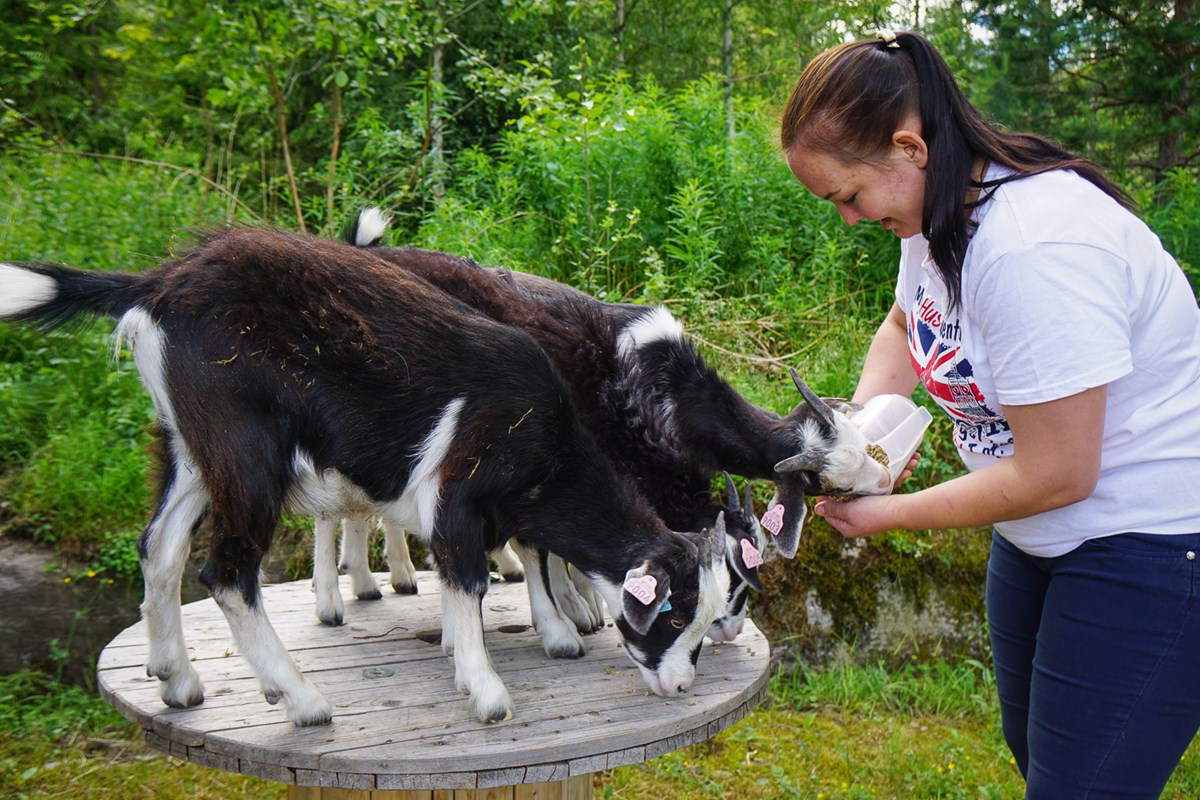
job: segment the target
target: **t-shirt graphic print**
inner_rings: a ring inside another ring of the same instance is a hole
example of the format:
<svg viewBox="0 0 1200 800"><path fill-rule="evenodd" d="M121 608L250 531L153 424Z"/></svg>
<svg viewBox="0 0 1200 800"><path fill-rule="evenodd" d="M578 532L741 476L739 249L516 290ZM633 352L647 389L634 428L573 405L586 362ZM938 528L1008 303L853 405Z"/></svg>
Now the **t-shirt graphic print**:
<svg viewBox="0 0 1200 800"><path fill-rule="evenodd" d="M975 379L975 369L963 346L963 327L960 314L949 319L940 279L922 270L924 279L917 283L909 302L907 323L910 355L913 367L921 383L954 423L954 441L964 462L974 468L985 458L997 458L1011 455L1013 438L1008 423L999 411L989 406L989 399Z"/></svg>

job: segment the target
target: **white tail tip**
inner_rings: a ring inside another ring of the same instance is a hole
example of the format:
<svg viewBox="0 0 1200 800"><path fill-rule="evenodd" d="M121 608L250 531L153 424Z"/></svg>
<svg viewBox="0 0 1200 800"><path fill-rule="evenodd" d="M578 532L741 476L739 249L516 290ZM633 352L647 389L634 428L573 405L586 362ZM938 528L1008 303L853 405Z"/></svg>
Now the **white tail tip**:
<svg viewBox="0 0 1200 800"><path fill-rule="evenodd" d="M54 298L57 292L57 283L54 279L20 267L6 264L0 264L0 318L11 318L44 304Z"/></svg>
<svg viewBox="0 0 1200 800"><path fill-rule="evenodd" d="M355 233L355 246L365 247L377 244L382 237L391 218L384 215L378 207L369 207L360 212Z"/></svg>

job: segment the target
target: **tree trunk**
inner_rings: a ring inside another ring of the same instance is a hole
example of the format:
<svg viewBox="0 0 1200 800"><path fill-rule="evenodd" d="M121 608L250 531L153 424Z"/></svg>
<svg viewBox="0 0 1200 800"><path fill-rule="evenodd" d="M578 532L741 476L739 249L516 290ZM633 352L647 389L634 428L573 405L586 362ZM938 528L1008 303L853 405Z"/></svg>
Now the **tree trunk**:
<svg viewBox="0 0 1200 800"><path fill-rule="evenodd" d="M327 226L332 226L334 218L334 213L336 178L337 166L340 148L340 138L342 119L341 89L336 80L336 67L335 69L335 77L332 84L333 126L330 161L327 184Z"/></svg>
<svg viewBox="0 0 1200 800"><path fill-rule="evenodd" d="M290 192L298 227L301 232L306 232L294 171L291 159L287 125L285 102L278 82L274 66L268 63L267 68L270 87L274 100L281 145Z"/></svg>
<svg viewBox="0 0 1200 800"><path fill-rule="evenodd" d="M203 175L206 180L201 182L201 200L198 216L202 216L207 205L207 201L211 183L216 179L216 153L215 133L210 110L207 99L207 83L202 77L199 94L201 113L205 130L205 157L203 169Z"/></svg>
<svg viewBox="0 0 1200 800"><path fill-rule="evenodd" d="M443 128L445 111L443 106L441 90L443 79L444 44L440 42L433 47L430 83L431 97L429 103L429 123L431 127L431 142L429 156L431 191L434 199L442 199L445 191L445 173Z"/></svg>
<svg viewBox="0 0 1200 800"><path fill-rule="evenodd" d="M1195 84L1194 53L1190 58L1187 51L1196 47L1195 43L1180 36L1173 36L1173 31L1194 21L1197 0L1175 0L1172 17L1168 20L1166 41L1174 63L1180 71L1178 87L1174 95L1161 105L1162 131L1158 143L1158 161L1155 171L1155 180L1160 183L1164 180L1168 171L1184 163L1184 129L1174 122L1187 115L1191 104Z"/></svg>
<svg viewBox="0 0 1200 800"><path fill-rule="evenodd" d="M274 65L267 62L266 69L275 109L281 145L293 208L296 216L298 229L302 232L306 232L290 151L285 102L277 77ZM261 9L253 17L260 36L265 40L267 35Z"/></svg>
<svg viewBox="0 0 1200 800"><path fill-rule="evenodd" d="M626 23L626 15L625 0L615 0L614 5L614 12L612 33L612 37L615 50L615 60L619 68L623 67L625 62L624 49L624 34Z"/></svg>
<svg viewBox="0 0 1200 800"><path fill-rule="evenodd" d="M733 14L734 0L724 0L723 9L723 25L724 29L723 46L723 61L725 81L724 102L727 130L727 138L731 140L735 137L735 122L733 96Z"/></svg>

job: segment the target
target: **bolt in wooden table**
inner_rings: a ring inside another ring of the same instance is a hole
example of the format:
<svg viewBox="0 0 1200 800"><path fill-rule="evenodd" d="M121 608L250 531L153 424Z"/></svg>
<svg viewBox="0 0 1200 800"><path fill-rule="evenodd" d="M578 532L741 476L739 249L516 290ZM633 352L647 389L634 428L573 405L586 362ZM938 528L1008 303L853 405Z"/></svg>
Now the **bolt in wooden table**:
<svg viewBox="0 0 1200 800"><path fill-rule="evenodd" d="M127 628L102 651L97 665L101 694L125 716L141 725L148 743L185 761L289 784L289 800L516 800L523 798L574 800L592 797L592 774L603 769L635 764L710 737L743 718L765 695L769 670L769 643L749 620L736 642L704 645L691 691L672 698L655 697L646 687L612 624L585 638L588 654L578 661L547 658L530 621L525 585L494 582L483 602L485 637L495 667L516 704L513 720L490 725L479 722L454 684L453 662L440 651L440 589L434 573L421 572L419 596L399 596L386 589L383 600L346 602L346 625L332 629L317 622L309 580L263 587L265 607L283 642L301 668L335 708L332 725L296 729L287 719L282 705L268 706L246 661L235 652L225 619L211 598L184 606L183 615L189 648L207 691L203 704L189 709L168 709L158 697L158 680L145 675L146 641L144 621ZM343 596L351 596L344 576Z"/></svg>

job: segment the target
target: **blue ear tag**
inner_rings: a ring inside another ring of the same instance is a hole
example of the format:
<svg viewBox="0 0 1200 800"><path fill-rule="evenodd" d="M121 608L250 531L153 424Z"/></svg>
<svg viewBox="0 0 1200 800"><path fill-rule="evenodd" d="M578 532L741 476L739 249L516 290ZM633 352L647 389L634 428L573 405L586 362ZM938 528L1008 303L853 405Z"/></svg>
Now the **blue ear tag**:
<svg viewBox="0 0 1200 800"><path fill-rule="evenodd" d="M672 608L669 598L664 600L663 604L660 608L659 613L662 613L671 610Z"/></svg>

